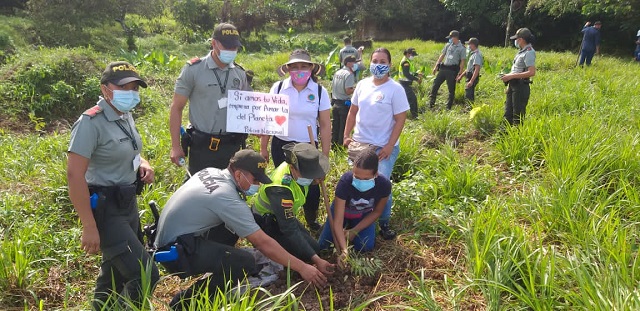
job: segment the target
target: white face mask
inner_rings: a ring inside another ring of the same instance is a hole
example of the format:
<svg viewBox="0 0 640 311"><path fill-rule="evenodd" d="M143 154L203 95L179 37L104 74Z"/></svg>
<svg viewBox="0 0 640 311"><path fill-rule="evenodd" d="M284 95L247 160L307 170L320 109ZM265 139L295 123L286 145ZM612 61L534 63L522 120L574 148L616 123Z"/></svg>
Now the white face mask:
<svg viewBox="0 0 640 311"><path fill-rule="evenodd" d="M518 40L516 40L518 39L514 40L514 45L516 48L520 48L519 43L518 45Z"/></svg>

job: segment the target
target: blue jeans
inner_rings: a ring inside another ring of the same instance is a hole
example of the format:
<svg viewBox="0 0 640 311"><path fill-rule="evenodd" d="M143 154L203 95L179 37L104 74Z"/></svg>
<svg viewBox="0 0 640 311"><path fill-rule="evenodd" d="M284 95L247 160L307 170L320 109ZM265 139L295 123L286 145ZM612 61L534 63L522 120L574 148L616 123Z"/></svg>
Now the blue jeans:
<svg viewBox="0 0 640 311"><path fill-rule="evenodd" d="M400 150L399 145L395 145L392 151L390 156L386 159L379 162L378 173L390 179L395 163L398 158ZM383 212L378 221L380 225L388 224L391 215L392 199L392 195L389 195L389 198L384 208ZM375 153L379 153L382 148L377 148Z"/></svg>
<svg viewBox="0 0 640 311"><path fill-rule="evenodd" d="M370 225L358 233L351 243L356 251L363 252L371 251L375 245L375 222ZM333 236L327 220L324 225L318 241L321 249L328 249L333 242ZM359 218L349 219L344 219L343 228L348 229L353 228L369 213L361 215L363 216ZM333 209L333 204L332 202L331 209L332 216L334 214Z"/></svg>
<svg viewBox="0 0 640 311"><path fill-rule="evenodd" d="M586 65L589 66L590 66L593 58L595 54L595 50L586 50L582 49L581 52L579 61L579 65L581 65L582 66L585 62L586 60Z"/></svg>

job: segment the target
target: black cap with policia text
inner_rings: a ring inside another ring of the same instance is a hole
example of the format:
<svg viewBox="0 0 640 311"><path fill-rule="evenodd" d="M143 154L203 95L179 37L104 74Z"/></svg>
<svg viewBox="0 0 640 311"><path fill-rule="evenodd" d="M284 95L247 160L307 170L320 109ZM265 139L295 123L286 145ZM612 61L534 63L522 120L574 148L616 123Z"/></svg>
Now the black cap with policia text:
<svg viewBox="0 0 640 311"><path fill-rule="evenodd" d="M239 39L240 35L238 30L234 25L227 23L221 23L215 26L212 38L220 42L225 48L230 49L237 48L242 46Z"/></svg>
<svg viewBox="0 0 640 311"><path fill-rule="evenodd" d="M265 171L268 165L268 161L258 153L253 150L249 149L242 149L234 154L230 161L231 166L235 169L240 169L248 172L252 174L260 183L267 184L271 183L273 181L266 175Z"/></svg>
<svg viewBox="0 0 640 311"><path fill-rule="evenodd" d="M147 83L140 77L135 67L129 63L124 61L120 61L116 62L112 62L108 64L102 74L101 81L100 79L101 84L111 83L115 85L121 86L134 81L138 81L139 85L145 88L147 87Z"/></svg>

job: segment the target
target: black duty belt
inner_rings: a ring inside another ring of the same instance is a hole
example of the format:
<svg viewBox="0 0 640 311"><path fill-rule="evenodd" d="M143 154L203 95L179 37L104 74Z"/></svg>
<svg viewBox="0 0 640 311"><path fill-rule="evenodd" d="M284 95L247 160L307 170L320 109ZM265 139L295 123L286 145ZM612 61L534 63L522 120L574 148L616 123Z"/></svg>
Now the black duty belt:
<svg viewBox="0 0 640 311"><path fill-rule="evenodd" d="M210 134L203 132L192 127L187 129L187 133L189 133L191 137L190 146L195 147L199 147L206 146L213 151L217 151L219 144L243 144L249 135L241 133Z"/></svg>

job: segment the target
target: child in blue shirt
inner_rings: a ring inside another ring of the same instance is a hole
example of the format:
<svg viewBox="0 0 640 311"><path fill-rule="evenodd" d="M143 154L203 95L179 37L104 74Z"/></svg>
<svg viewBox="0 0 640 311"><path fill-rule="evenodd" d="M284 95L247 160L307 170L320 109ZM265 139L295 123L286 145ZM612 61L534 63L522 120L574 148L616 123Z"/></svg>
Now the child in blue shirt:
<svg viewBox="0 0 640 311"><path fill-rule="evenodd" d="M387 177L378 174L378 156L372 148L359 153L354 162L353 170L342 175L336 187L335 198L331 208L334 221L334 228L343 228L336 230L335 245L340 252L339 265L343 266L344 260L348 254L347 244L352 244L355 250L363 252L371 251L374 246L376 231L376 221L380 216L391 193L391 183ZM334 240L328 221L324 226L319 239L320 249L327 249Z"/></svg>

